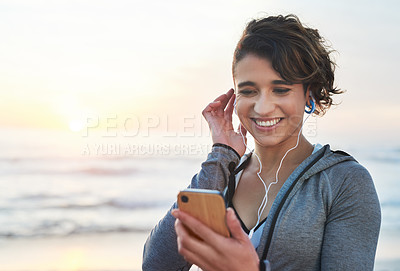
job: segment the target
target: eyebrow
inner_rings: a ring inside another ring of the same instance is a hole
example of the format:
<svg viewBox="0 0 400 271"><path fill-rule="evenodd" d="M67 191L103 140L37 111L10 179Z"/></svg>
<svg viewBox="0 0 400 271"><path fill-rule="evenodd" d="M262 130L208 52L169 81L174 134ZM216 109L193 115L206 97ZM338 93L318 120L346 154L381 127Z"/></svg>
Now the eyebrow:
<svg viewBox="0 0 400 271"><path fill-rule="evenodd" d="M245 81L243 82L242 82L238 84L238 88L244 87L247 86L254 86L252 87L256 86L256 83L251 81Z"/></svg>
<svg viewBox="0 0 400 271"><path fill-rule="evenodd" d="M293 85L293 83L287 81L281 80L276 80L272 81L272 84L283 85Z"/></svg>
<svg viewBox="0 0 400 271"><path fill-rule="evenodd" d="M238 88L244 87L247 86L257 86L255 82L251 81L245 81L243 82L242 82L238 84ZM272 84L277 85L293 85L293 83L283 80L274 80L273 79Z"/></svg>

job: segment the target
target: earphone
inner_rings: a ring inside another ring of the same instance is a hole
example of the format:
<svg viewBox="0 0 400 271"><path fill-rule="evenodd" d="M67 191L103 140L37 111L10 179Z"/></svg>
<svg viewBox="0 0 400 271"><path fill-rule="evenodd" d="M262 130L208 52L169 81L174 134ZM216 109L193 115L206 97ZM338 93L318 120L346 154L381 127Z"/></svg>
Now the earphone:
<svg viewBox="0 0 400 271"><path fill-rule="evenodd" d="M249 148L245 142L245 138L240 128L238 132L242 135L243 143L245 145L246 149L255 155L260 165L260 168L257 174L264 187L265 194L257 212L257 221L254 227L250 231L248 236L250 240L254 234L255 228L259 225L261 218L262 214L267 206L268 200L268 193L270 188L273 184L277 184L279 180L278 177L279 172L282 166L283 161L286 157L288 153L298 147L300 135L303 129L305 123L309 117L315 110L315 100L310 92L311 101L310 102L311 106L311 110L304 110L308 115L304 121L303 121L297 137L296 145L288 150L286 152L282 158L278 167L275 177L275 181L271 182L267 187L265 182L260 175L262 171L262 164L260 159L258 155L254 151ZM235 96L234 107L234 112L238 116L236 107L237 105Z"/></svg>
<svg viewBox="0 0 400 271"><path fill-rule="evenodd" d="M310 108L309 110L305 109L305 113L310 114L312 114L315 110L315 104L316 102L311 92L310 93L310 98L311 98L310 102L310 106L305 105L309 108Z"/></svg>

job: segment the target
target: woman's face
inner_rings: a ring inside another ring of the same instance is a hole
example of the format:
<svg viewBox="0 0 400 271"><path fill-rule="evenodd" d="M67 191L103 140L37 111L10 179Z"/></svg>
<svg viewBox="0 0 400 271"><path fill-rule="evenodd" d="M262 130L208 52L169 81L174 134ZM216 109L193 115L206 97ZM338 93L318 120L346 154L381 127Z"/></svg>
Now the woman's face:
<svg viewBox="0 0 400 271"><path fill-rule="evenodd" d="M279 74L272 67L271 62L266 59L249 54L236 64L234 76L236 95L236 108L238 116L242 124L252 135L255 139L256 143L264 147L271 147L280 144L290 143L297 140L297 136L301 128L308 91L306 96L302 84L293 84L282 79Z"/></svg>

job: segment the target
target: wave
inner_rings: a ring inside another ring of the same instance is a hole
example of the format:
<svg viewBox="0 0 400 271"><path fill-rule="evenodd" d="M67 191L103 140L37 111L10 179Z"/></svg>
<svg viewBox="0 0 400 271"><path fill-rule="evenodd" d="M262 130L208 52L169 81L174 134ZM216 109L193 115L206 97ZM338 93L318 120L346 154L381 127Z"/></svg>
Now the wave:
<svg viewBox="0 0 400 271"><path fill-rule="evenodd" d="M118 233L140 233L149 232L152 227L139 227L131 226L131 227L122 225L110 226L108 227L99 225L90 227L78 225L69 220L67 223L64 221L54 221L51 225L47 225L42 227L42 228L29 231L26 230L22 231L16 231L12 232L8 231L0 231L0 239L32 238L55 237L65 237L82 234L95 234Z"/></svg>
<svg viewBox="0 0 400 271"><path fill-rule="evenodd" d="M135 210L138 209L148 209L156 207L166 206L166 202L164 201L150 201L146 202L142 201L130 201L114 200L111 200L107 201L94 204L70 204L48 207L47 208L73 209L90 209L108 207L119 209Z"/></svg>
<svg viewBox="0 0 400 271"><path fill-rule="evenodd" d="M0 220L7 220L11 223L0 224L0 240L6 238L25 238L64 237L81 234L129 233L140 232L149 232L157 222L158 218L165 214L168 207L154 207L147 209L142 208L133 210L131 209L126 210L100 209L92 209L99 206L70 205L63 207L71 209L70 210L38 208L34 210L19 208L0 213ZM108 205L120 205L110 201Z"/></svg>
<svg viewBox="0 0 400 271"><path fill-rule="evenodd" d="M41 209L48 209L77 210L103 208L113 208L123 210L130 210L147 209L170 206L171 202L167 200L157 199L151 198L153 199L148 201L142 200L134 200L117 198L113 199L100 199L96 202L92 203L79 203L83 199L74 199L74 197L80 197L85 194L70 194L66 196L38 193L40 194L29 194L11 199L10 204L4 204L0 209L2 211L8 211L26 209L40 210ZM27 202L27 205L15 205L15 202Z"/></svg>
<svg viewBox="0 0 400 271"><path fill-rule="evenodd" d="M38 175L83 175L106 176L120 176L131 175L135 174L140 171L136 168L118 168L96 167L91 167L76 169L68 169L62 168L58 169L52 168L44 168L40 169L36 168L19 168L11 169L13 168L3 169L2 170L0 166L0 171L2 175L19 175L23 174Z"/></svg>
<svg viewBox="0 0 400 271"><path fill-rule="evenodd" d="M145 171L149 171L153 172L155 167L161 169L167 167L197 163L199 161L195 160L169 157L168 159L164 158L133 158L127 157L123 158L105 159L94 158L86 159L81 158L79 159L53 157L45 158L0 158L0 175L20 175L24 174L35 175L75 175L110 176L124 176L136 174Z"/></svg>
<svg viewBox="0 0 400 271"><path fill-rule="evenodd" d="M24 195L13 199L18 200L37 200L48 199L63 198L62 196L53 194L37 193L39 194L30 194Z"/></svg>

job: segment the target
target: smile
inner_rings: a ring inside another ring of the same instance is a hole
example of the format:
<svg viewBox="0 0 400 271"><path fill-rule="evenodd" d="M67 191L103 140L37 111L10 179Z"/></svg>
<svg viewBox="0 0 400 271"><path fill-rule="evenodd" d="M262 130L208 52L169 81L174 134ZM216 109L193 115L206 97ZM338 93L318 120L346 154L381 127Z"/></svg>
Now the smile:
<svg viewBox="0 0 400 271"><path fill-rule="evenodd" d="M271 127L275 125L280 122L282 118L276 118L274 119L273 119L265 121L254 119L253 119L258 126L265 127Z"/></svg>

